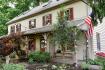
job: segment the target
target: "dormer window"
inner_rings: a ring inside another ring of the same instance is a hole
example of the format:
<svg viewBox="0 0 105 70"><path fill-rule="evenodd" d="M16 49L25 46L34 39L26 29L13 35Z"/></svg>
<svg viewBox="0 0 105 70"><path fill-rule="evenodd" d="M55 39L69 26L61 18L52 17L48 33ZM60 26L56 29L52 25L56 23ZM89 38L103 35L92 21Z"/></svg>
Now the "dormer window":
<svg viewBox="0 0 105 70"><path fill-rule="evenodd" d="M16 27L16 31L19 32L21 31L21 24L17 24Z"/></svg>
<svg viewBox="0 0 105 70"><path fill-rule="evenodd" d="M36 26L36 19L33 19L29 21L29 28L32 29L30 28L35 28Z"/></svg>
<svg viewBox="0 0 105 70"><path fill-rule="evenodd" d="M52 14L48 14L48 15L43 16L43 26L48 25L50 25L52 22Z"/></svg>
<svg viewBox="0 0 105 70"><path fill-rule="evenodd" d="M15 26L11 26L11 31L9 32L14 33L15 33Z"/></svg>

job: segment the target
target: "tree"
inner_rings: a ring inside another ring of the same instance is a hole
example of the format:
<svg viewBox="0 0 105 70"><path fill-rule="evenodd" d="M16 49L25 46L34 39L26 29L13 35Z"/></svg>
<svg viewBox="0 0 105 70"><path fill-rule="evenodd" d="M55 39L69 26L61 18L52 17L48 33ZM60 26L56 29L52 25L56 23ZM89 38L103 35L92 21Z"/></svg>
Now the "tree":
<svg viewBox="0 0 105 70"><path fill-rule="evenodd" d="M85 0L81 0L91 7L94 14L93 15L92 19L95 25L96 23L97 25L97 20L98 18L101 23L102 21L102 20L105 16L105 0L88 0L86 3Z"/></svg>
<svg viewBox="0 0 105 70"><path fill-rule="evenodd" d="M23 12L24 12L33 8L36 6L38 6L40 1L45 2L49 1L47 0L0 0L0 36L7 34L8 30L7 29L6 21L7 22L17 16Z"/></svg>
<svg viewBox="0 0 105 70"><path fill-rule="evenodd" d="M69 27L68 25L69 23L67 19L67 14L66 16L65 10L64 12L63 10L59 12L58 15L58 21L55 25L54 23L53 37L53 42L58 45L59 45L62 50L63 54L64 54L66 47L69 46L72 50L74 48L75 40L76 36L75 38L75 34L76 28L71 26Z"/></svg>

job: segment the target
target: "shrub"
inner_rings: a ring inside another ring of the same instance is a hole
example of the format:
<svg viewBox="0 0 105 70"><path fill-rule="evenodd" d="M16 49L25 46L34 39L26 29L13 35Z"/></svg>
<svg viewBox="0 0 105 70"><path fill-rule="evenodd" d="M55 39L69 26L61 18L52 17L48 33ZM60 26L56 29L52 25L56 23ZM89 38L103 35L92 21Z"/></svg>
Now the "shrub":
<svg viewBox="0 0 105 70"><path fill-rule="evenodd" d="M89 65L91 64L82 63L81 66L82 69L85 70L89 70Z"/></svg>
<svg viewBox="0 0 105 70"><path fill-rule="evenodd" d="M97 57L96 61L100 63L99 64L102 66L102 70L105 70L105 58L98 56Z"/></svg>
<svg viewBox="0 0 105 70"><path fill-rule="evenodd" d="M33 62L35 61L31 58L27 61L31 64L35 63Z"/></svg>
<svg viewBox="0 0 105 70"><path fill-rule="evenodd" d="M4 64L3 66L3 70L25 70L25 69L24 65L18 64Z"/></svg>
<svg viewBox="0 0 105 70"><path fill-rule="evenodd" d="M41 63L44 62L49 62L50 60L50 54L47 52L33 51L35 52L31 52L28 56L29 62L31 61L32 63L32 61Z"/></svg>
<svg viewBox="0 0 105 70"><path fill-rule="evenodd" d="M95 59L96 60L88 59L87 63L88 61L88 64L95 65L100 65L100 63Z"/></svg>

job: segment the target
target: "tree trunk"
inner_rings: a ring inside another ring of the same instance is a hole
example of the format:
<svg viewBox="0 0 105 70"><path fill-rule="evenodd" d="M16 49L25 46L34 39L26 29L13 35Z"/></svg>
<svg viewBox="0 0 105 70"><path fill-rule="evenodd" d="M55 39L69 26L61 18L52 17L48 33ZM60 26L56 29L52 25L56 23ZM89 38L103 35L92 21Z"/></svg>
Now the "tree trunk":
<svg viewBox="0 0 105 70"><path fill-rule="evenodd" d="M61 45L62 51L62 58L64 59L65 52L64 54L65 51L65 49L64 45Z"/></svg>

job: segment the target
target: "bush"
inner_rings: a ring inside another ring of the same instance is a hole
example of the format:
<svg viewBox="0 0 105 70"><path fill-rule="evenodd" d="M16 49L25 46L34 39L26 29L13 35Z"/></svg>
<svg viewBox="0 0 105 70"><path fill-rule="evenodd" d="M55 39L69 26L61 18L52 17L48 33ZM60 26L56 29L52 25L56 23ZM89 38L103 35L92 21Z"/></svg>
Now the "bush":
<svg viewBox="0 0 105 70"><path fill-rule="evenodd" d="M32 63L33 61L36 62L42 63L43 61L43 63L45 62L49 62L50 60L50 54L47 52L33 51L35 52L31 52L28 56L29 62L31 61Z"/></svg>
<svg viewBox="0 0 105 70"><path fill-rule="evenodd" d="M32 64L34 63L34 60L31 58L27 61Z"/></svg>
<svg viewBox="0 0 105 70"><path fill-rule="evenodd" d="M89 70L89 65L91 64L82 63L81 66L82 69L85 70Z"/></svg>
<svg viewBox="0 0 105 70"><path fill-rule="evenodd" d="M95 65L100 65L100 63L95 59L96 60L88 59L87 63L88 61L88 64Z"/></svg>
<svg viewBox="0 0 105 70"><path fill-rule="evenodd" d="M93 65L97 65L102 66L102 70L105 70L105 58L101 57L102 56L97 56L97 58L93 60L91 59L88 60L88 64Z"/></svg>
<svg viewBox="0 0 105 70"><path fill-rule="evenodd" d="M18 64L4 64L3 66L3 70L25 70L25 69L24 65Z"/></svg>
<svg viewBox="0 0 105 70"><path fill-rule="evenodd" d="M105 58L98 56L97 57L96 61L100 63L99 64L102 66L102 70L105 70Z"/></svg>

